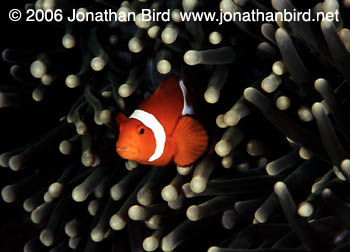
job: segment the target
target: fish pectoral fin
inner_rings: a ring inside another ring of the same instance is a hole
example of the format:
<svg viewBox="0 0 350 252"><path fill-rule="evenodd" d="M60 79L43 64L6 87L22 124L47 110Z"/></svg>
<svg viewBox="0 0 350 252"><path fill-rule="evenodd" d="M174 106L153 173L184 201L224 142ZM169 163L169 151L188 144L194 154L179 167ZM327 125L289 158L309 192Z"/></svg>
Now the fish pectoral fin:
<svg viewBox="0 0 350 252"><path fill-rule="evenodd" d="M174 138L176 145L176 150L174 156L174 162L178 165L184 167L189 165L197 160L205 151L207 147L208 143L208 136L206 131L201 124L190 116L182 116L179 120L175 129L174 134Z"/></svg>

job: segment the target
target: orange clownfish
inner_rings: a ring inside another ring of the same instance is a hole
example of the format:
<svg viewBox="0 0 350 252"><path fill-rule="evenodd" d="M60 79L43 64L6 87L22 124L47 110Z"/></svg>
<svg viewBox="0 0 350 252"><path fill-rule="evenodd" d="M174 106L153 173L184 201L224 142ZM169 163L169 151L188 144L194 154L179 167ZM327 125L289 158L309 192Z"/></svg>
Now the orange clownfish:
<svg viewBox="0 0 350 252"><path fill-rule="evenodd" d="M206 131L201 124L190 116L194 114L193 107L187 90L184 82L173 75L169 75L160 83L154 94L142 102L134 112L127 118L124 114L119 113L116 118L116 122L119 127L119 137L116 144L116 151L122 158L135 161L142 164L146 164L158 166L165 166L173 161L179 166L185 167L196 161L206 150L208 143L208 137Z"/></svg>

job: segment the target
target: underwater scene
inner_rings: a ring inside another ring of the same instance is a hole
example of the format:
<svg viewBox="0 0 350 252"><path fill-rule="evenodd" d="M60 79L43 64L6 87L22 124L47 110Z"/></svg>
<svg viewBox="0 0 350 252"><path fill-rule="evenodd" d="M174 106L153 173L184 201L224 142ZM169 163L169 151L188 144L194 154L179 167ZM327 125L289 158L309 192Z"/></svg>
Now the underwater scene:
<svg viewBox="0 0 350 252"><path fill-rule="evenodd" d="M1 41L0 114L0 214L0 252L67 252L127 252L160 251L169 252L350 252L350 4L350 0L170 0L74 0L23 0L10 2L1 9L3 29Z"/></svg>

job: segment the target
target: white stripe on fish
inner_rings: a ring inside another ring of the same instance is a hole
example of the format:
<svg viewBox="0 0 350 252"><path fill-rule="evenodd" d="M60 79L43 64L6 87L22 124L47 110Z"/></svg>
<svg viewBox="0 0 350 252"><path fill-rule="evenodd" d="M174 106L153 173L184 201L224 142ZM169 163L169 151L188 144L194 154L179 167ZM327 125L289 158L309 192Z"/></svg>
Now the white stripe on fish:
<svg viewBox="0 0 350 252"><path fill-rule="evenodd" d="M161 157L164 151L165 144L166 140L166 136L164 128L154 115L143 110L135 110L130 116L129 118L133 118L140 121L141 122L147 127L151 129L154 135L156 144L156 147L154 152L148 161L151 162Z"/></svg>

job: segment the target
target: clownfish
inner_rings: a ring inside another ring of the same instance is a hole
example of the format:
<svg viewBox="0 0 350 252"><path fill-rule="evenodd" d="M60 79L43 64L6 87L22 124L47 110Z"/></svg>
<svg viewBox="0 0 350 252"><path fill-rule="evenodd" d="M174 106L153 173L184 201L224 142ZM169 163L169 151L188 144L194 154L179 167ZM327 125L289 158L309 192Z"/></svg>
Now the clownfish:
<svg viewBox="0 0 350 252"><path fill-rule="evenodd" d="M142 102L132 114L128 117L121 113L118 114L115 120L119 128L119 136L116 145L116 151L122 158L135 161L142 164L146 164L158 166L165 166L172 162L179 166L183 167L188 166L194 162L206 151L208 143L208 136L206 131L202 125L190 115L194 115L194 111L190 96L183 81L173 75L169 75L161 82L153 94Z"/></svg>

